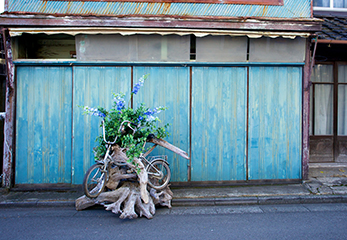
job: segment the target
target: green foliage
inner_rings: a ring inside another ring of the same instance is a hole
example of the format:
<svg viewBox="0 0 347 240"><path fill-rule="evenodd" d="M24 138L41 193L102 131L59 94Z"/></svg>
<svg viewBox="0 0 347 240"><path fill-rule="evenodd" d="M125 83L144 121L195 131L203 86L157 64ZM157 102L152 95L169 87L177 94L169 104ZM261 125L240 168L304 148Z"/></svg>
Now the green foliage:
<svg viewBox="0 0 347 240"><path fill-rule="evenodd" d="M114 94L114 101L111 109L107 110L101 107L95 108L84 107L84 113L90 114L96 116L102 117L105 125L105 135L107 141L112 142L117 138L116 143L120 146L127 149L126 154L129 159L129 161L133 163L133 159L139 157L143 149L147 138L150 134L154 134L158 138L164 138L168 135L167 128L170 124L167 124L162 127L158 127L159 118L155 116L157 114L166 109L165 107L159 107L152 109L146 107L143 103L135 109L129 107L125 107L124 94ZM103 139L103 133L97 137L98 146L95 149L95 157L98 159L104 155L106 151L106 144ZM144 75L135 86L130 96L129 103L133 97L139 90L148 76ZM122 125L125 126L121 128L121 124L125 121L130 121L133 125L126 123Z"/></svg>

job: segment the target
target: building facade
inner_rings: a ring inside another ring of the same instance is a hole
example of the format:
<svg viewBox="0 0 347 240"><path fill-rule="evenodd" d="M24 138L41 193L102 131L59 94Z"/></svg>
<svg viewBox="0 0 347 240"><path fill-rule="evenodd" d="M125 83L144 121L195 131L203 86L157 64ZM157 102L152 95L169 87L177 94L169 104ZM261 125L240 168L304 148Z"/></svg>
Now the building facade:
<svg viewBox="0 0 347 240"><path fill-rule="evenodd" d="M134 106L142 102L149 106L167 106L168 110L160 116L163 121L171 123L168 141L189 153L189 161L163 149L156 153L168 155L173 182L178 185L207 184L227 184L257 182L299 181L307 176L308 169L309 127L309 87L311 60L311 36L321 28L321 21L313 18L311 1L307 0L235 0L230 0L219 3L212 1L119 1L49 1L33 0L29 1L7 0L5 6L5 13L1 15L2 32L6 43L7 61L7 84L3 186L17 184L80 184L86 171L94 161L92 149L96 144L94 140L100 130L98 119L82 115L81 105L110 107L112 103L112 92L129 94L140 75L149 74L143 90L134 100Z"/></svg>
<svg viewBox="0 0 347 240"><path fill-rule="evenodd" d="M316 46L315 67L313 68L311 93L310 146L310 163L325 163L331 166L338 166L342 164L347 164L347 123L346 119L347 113L346 109L347 57L347 1L333 0L335 1L314 1L314 16L323 20L322 31L318 32L315 40Z"/></svg>

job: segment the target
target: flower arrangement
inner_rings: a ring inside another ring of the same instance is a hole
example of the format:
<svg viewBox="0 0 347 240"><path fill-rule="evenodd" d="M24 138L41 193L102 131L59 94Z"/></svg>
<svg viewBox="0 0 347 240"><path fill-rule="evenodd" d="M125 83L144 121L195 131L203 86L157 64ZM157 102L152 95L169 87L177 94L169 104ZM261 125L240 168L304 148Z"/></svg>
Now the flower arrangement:
<svg viewBox="0 0 347 240"><path fill-rule="evenodd" d="M123 93L113 94L114 98L112 109L108 110L101 107L93 108L86 106L83 107L85 113L103 118L105 126L106 138L107 141L113 142L116 136L118 137L115 144L127 149L126 154L129 159L129 162L133 163L133 159L139 157L144 150L143 148L148 136L153 133L158 138L163 138L169 135L167 131L168 123L162 127L158 127L157 122L161 121L156 115L167 108L163 107L159 107L152 109L146 107L143 103L135 109L130 107L130 103L134 95L136 95L148 77L148 75L144 75L139 80L132 90L129 101L128 107L127 108ZM106 144L103 139L103 135L102 134L97 137L98 146L94 150L96 159L98 159L104 155L106 151ZM123 121L129 121L137 126L137 130L134 135L133 132L130 128L125 128L123 132L118 132L120 126Z"/></svg>

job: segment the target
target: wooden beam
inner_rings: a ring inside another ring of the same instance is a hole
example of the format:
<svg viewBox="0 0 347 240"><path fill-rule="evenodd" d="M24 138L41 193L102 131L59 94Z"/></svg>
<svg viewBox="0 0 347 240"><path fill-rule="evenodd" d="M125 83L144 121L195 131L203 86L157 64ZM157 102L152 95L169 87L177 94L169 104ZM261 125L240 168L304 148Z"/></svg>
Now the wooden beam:
<svg viewBox="0 0 347 240"><path fill-rule="evenodd" d="M303 130L302 137L302 177L303 181L308 179L309 164L309 136L310 114L310 89L311 67L311 61L310 46L310 41L311 40L307 39L306 44L305 64L304 68L303 77L303 98L302 102L303 106L302 115L303 120L302 123L302 132Z"/></svg>
<svg viewBox="0 0 347 240"><path fill-rule="evenodd" d="M14 66L12 56L11 39L9 35L9 31L6 29L1 29L3 36L4 42L4 46L6 58L6 68L7 72L6 85L6 97L5 110L6 112L4 130L4 140L3 163L3 177L2 186L9 189L12 185L12 180L14 176L13 172L14 154L14 113L15 91L14 70Z"/></svg>
<svg viewBox="0 0 347 240"><path fill-rule="evenodd" d="M187 153L181 149L173 145L162 139L161 139L154 137L147 140L147 141L163 147L166 148L188 160L190 159Z"/></svg>
<svg viewBox="0 0 347 240"><path fill-rule="evenodd" d="M316 32L321 30L321 21L309 19L281 19L273 18L269 19L257 18L218 17L190 17L182 18L182 16L127 16L101 17L63 16L30 15L0 15L0 21L2 26L9 27L90 27L128 27L130 26L134 28L140 27L157 28L171 28L175 29L179 28L196 29L248 30L251 31L293 31Z"/></svg>
<svg viewBox="0 0 347 240"><path fill-rule="evenodd" d="M347 44L347 40L333 40L321 39L316 40L319 42L317 43L330 44Z"/></svg>

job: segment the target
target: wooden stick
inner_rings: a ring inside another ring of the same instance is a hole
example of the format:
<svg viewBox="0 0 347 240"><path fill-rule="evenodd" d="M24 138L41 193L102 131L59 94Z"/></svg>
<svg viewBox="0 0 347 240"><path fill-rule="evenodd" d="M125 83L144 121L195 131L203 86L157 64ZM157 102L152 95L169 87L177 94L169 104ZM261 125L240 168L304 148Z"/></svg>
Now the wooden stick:
<svg viewBox="0 0 347 240"><path fill-rule="evenodd" d="M179 148L173 145L162 139L161 139L155 137L151 138L147 141L153 143L168 149L181 156L184 158L189 160L190 159L187 153Z"/></svg>

